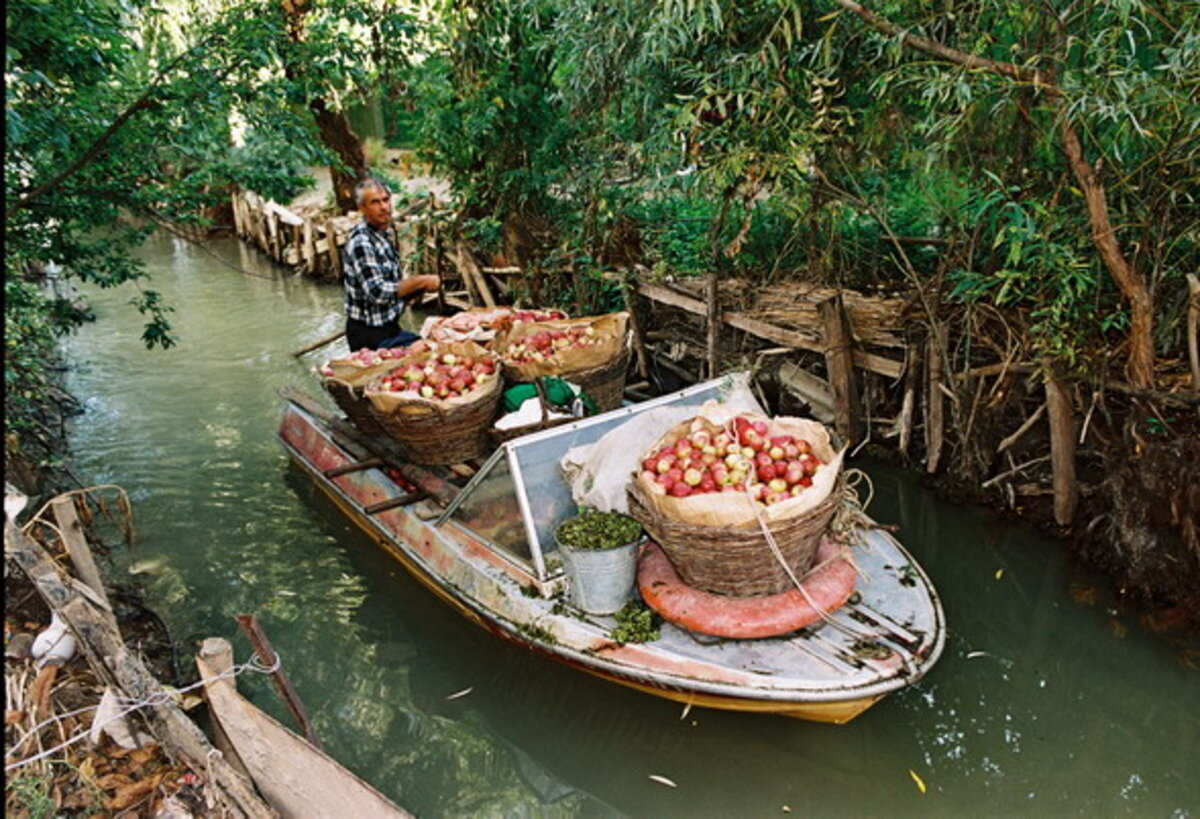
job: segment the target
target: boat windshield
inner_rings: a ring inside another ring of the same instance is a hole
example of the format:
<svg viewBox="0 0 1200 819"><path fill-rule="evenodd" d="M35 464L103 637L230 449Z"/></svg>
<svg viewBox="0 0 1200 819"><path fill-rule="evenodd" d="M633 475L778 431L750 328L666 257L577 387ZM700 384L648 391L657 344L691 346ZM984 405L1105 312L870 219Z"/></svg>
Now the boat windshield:
<svg viewBox="0 0 1200 819"><path fill-rule="evenodd" d="M700 406L709 399L723 400L739 377L748 378L748 374L734 374L692 386L670 394L504 442L437 521L439 525L450 519L462 525L495 548L528 568L539 580L548 580L561 572L560 563L553 554L556 550L553 534L558 525L577 509L559 463L568 450L597 442L602 436L647 410L667 406Z"/></svg>

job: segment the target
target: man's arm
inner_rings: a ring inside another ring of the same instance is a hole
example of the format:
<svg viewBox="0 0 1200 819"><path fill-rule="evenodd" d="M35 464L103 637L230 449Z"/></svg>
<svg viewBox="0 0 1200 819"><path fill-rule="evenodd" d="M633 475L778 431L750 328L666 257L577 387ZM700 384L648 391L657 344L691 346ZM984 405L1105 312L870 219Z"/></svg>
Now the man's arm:
<svg viewBox="0 0 1200 819"><path fill-rule="evenodd" d="M440 276L430 274L413 276L403 279L399 282L396 292L402 300L426 292L435 292L441 287Z"/></svg>

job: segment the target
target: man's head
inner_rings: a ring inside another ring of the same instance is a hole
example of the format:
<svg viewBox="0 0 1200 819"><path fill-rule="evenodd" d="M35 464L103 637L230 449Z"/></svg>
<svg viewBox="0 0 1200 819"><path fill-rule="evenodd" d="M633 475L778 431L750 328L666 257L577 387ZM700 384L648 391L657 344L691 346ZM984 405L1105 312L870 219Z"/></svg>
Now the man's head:
<svg viewBox="0 0 1200 819"><path fill-rule="evenodd" d="M371 226L377 229L383 229L390 226L392 219L391 194L382 182L374 178L369 178L361 181L355 186L355 197L358 207L364 218Z"/></svg>

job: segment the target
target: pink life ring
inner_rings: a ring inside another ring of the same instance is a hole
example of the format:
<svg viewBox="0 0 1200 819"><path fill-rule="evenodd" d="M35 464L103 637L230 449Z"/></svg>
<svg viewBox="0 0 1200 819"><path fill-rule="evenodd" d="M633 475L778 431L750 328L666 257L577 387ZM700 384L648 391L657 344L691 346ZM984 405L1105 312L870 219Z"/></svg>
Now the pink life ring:
<svg viewBox="0 0 1200 819"><path fill-rule="evenodd" d="M684 584L661 547L649 540L643 548L638 566L638 587L645 602L666 620L689 630L709 635L738 639L771 637L789 633L818 621L823 613L829 613L843 605L853 593L856 580L856 570L843 545L826 536L819 546L816 557L818 568L800 582L808 596L795 588L774 595L740 598L706 592Z"/></svg>

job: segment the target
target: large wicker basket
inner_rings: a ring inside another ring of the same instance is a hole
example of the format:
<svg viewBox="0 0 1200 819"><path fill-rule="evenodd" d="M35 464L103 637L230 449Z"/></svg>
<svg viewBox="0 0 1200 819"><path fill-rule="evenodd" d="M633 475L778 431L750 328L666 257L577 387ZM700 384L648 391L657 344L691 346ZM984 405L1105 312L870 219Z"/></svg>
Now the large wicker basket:
<svg viewBox="0 0 1200 819"><path fill-rule="evenodd" d="M356 388L335 378L323 378L322 382L325 389L350 421L362 432L371 437L377 437L386 434L384 429L374 417L370 403L363 394L362 388Z"/></svg>
<svg viewBox="0 0 1200 819"><path fill-rule="evenodd" d="M606 412L622 406L630 355L628 347L622 347L621 352L607 363L591 369L561 373L559 377L580 387L583 392L595 402L598 412Z"/></svg>
<svg viewBox="0 0 1200 819"><path fill-rule="evenodd" d="M629 514L641 522L649 534L662 548L685 583L702 590L737 597L745 597L777 594L792 587L792 581L769 545L760 527L746 528L712 526L677 522L662 516L645 496L642 488L634 481L629 488ZM768 526L781 553L798 580L810 569L821 539L842 500L844 479L839 477L833 491L817 506L797 517L770 522Z"/></svg>
<svg viewBox="0 0 1200 819"><path fill-rule="evenodd" d="M397 401L392 412L384 412L372 403L370 409L373 416L387 434L399 443L406 458L418 465L448 465L486 456L494 448L488 434L498 409L502 393L502 379L496 376L470 402L454 405L419 399Z"/></svg>

